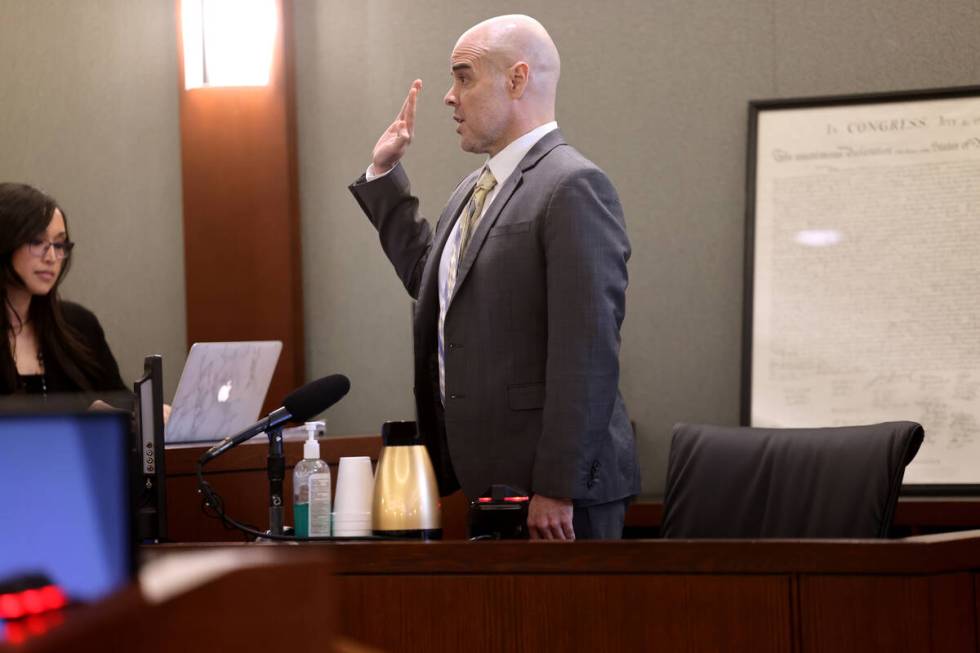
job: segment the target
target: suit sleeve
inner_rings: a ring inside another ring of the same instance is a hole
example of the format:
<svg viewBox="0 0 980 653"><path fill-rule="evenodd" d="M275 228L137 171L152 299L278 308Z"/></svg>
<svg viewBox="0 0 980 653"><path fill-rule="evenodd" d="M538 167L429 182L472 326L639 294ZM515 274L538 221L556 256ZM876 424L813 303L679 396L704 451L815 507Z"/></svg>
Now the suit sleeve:
<svg viewBox="0 0 980 653"><path fill-rule="evenodd" d="M411 194L410 183L402 165L398 165L389 173L367 183L363 174L349 189L377 231L384 250L409 294L417 300L421 281L422 272L432 244L432 233L430 225L419 213L419 200Z"/></svg>
<svg viewBox="0 0 980 653"><path fill-rule="evenodd" d="M612 183L600 169L592 167L572 172L556 187L547 209L543 229L546 264L548 339L542 433L536 454L532 480L534 492L548 496L577 499L587 494L586 482L602 448L609 444L612 413L618 396L620 331L625 311L625 293L628 281L627 266L630 250L621 204Z"/></svg>

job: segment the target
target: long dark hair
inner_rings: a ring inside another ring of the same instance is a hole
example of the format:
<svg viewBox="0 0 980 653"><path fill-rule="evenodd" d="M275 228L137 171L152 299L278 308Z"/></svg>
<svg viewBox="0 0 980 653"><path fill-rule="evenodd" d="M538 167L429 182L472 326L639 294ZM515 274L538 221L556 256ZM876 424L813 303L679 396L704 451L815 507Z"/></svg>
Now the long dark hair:
<svg viewBox="0 0 980 653"><path fill-rule="evenodd" d="M3 300L3 308L0 312L0 324L5 335L21 325L11 323L7 309L11 306L7 291L8 286L25 287L24 281L14 270L12 259L17 249L33 240L43 236L56 211L60 211L65 220L66 237L68 232L66 214L52 197L26 184L0 183L0 296ZM32 296L28 315L18 317L23 321L31 320L42 351L61 369L83 392L94 389L92 379L98 378L103 372L92 351L63 317L58 289L70 266L70 256L63 260L59 275L49 294ZM16 363L8 345L0 348L0 379L7 388L14 389L17 383Z"/></svg>

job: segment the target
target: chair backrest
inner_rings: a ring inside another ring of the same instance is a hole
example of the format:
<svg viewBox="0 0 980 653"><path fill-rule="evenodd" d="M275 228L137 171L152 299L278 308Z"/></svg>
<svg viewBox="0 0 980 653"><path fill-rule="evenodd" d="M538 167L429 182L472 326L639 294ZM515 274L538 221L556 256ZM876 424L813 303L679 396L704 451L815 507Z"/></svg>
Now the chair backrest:
<svg viewBox="0 0 980 653"><path fill-rule="evenodd" d="M892 422L872 425L828 428L781 429L675 424L670 452L661 535L667 538L882 538L888 536L906 465L913 459L925 435L921 426L912 422Z"/></svg>

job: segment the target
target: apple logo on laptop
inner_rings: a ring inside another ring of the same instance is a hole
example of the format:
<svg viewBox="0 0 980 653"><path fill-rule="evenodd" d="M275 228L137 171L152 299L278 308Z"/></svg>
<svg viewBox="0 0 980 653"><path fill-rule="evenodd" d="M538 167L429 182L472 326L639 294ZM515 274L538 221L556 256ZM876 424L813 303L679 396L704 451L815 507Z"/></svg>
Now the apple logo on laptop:
<svg viewBox="0 0 980 653"><path fill-rule="evenodd" d="M224 403L229 399L232 387L232 382L229 380L218 389L217 399L219 403Z"/></svg>

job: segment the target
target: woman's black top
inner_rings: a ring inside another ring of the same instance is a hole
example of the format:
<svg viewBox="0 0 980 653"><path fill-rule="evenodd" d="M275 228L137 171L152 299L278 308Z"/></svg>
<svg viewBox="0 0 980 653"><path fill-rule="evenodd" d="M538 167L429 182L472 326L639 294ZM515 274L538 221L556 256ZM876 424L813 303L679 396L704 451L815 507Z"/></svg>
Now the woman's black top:
<svg viewBox="0 0 980 653"><path fill-rule="evenodd" d="M64 320L90 349L99 365L100 371L88 379L94 391L107 392L129 390L122 380L117 363L106 340L104 332L97 318L92 312L78 304L62 300L61 307ZM63 370L52 353L42 345L42 352L44 367L43 384L41 375L18 375L18 388L7 387L8 383L0 379L0 394L12 394L16 392L32 394L44 391L48 393L69 393L83 391Z"/></svg>

